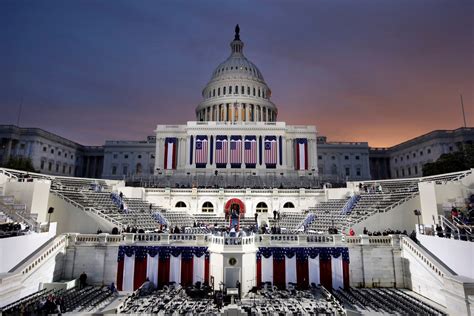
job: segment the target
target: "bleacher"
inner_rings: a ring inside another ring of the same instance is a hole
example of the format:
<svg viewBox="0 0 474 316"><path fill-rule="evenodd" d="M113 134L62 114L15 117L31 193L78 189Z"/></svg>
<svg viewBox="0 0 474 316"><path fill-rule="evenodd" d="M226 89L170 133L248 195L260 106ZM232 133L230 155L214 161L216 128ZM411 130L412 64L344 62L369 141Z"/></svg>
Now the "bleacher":
<svg viewBox="0 0 474 316"><path fill-rule="evenodd" d="M192 297L191 293L186 291L179 285L166 286L162 289L154 291L151 295L144 296L140 296L138 290L125 299L121 305L117 309L117 314L144 314L167 315L218 315L219 311L213 301L212 296L206 294L206 291L199 291L202 297L196 298Z"/></svg>
<svg viewBox="0 0 474 316"><path fill-rule="evenodd" d="M290 211L288 212L282 211L280 214L280 219L278 220L274 220L273 217L269 219L269 224L271 227L274 226L278 226L282 228L286 228L287 232L292 232L296 231L305 219L307 215L306 213Z"/></svg>
<svg viewBox="0 0 474 316"><path fill-rule="evenodd" d="M163 212L163 215L167 220L171 229L177 226L180 228L185 227L193 227L195 220L194 216L190 214L185 211L175 211L167 210Z"/></svg>
<svg viewBox="0 0 474 316"><path fill-rule="evenodd" d="M346 315L340 303L327 291L321 287L314 285L308 290L297 290L298 285L293 283L289 283L289 289L283 290L279 290L276 286L272 286L269 282L263 284L262 289L242 300L242 307L248 315Z"/></svg>
<svg viewBox="0 0 474 316"><path fill-rule="evenodd" d="M282 175L268 175L264 176L233 174L201 175L189 175L177 173L173 175L155 175L146 177L134 176L126 180L126 185L129 186L151 188L190 188L194 187L201 188L261 188L283 188L287 189L294 188L321 188L318 177L314 176Z"/></svg>
<svg viewBox="0 0 474 316"><path fill-rule="evenodd" d="M146 230L154 230L159 228L160 224L151 214L154 212L160 211L155 207L152 208L152 213L149 209L149 203L140 199L123 197L123 202L127 209L121 210L119 206L113 202L110 192L96 192L89 190L82 191L68 190L62 190L56 192L86 208L93 208L97 210L101 213L125 226L131 226L140 228Z"/></svg>
<svg viewBox="0 0 474 316"><path fill-rule="evenodd" d="M70 289L50 290L43 289L19 300L2 308L2 315L35 315L58 314L57 304L59 305L61 313L90 313L98 311L109 303L114 297L113 293L106 287L87 286L83 288L75 287ZM49 300L54 304L45 303Z"/></svg>
<svg viewBox="0 0 474 316"><path fill-rule="evenodd" d="M346 309L354 310L360 313L366 314L385 313L392 315L446 315L445 313L409 294L409 292L398 289L389 289L385 288L371 289L366 288L362 289L351 288L347 290L340 290L334 291L334 296L343 304Z"/></svg>

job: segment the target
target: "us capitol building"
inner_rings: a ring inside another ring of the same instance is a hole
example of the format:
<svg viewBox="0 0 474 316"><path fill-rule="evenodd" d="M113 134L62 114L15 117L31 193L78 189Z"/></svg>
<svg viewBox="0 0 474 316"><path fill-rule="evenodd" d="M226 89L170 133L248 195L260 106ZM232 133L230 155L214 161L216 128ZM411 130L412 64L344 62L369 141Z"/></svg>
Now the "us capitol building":
<svg viewBox="0 0 474 316"><path fill-rule="evenodd" d="M309 179L312 184L337 183L375 179L421 177L423 165L435 161L443 154L456 151L460 144L471 144L474 140L474 129L465 127L454 130L436 130L389 148L371 148L367 142L329 142L325 136L318 135L315 126L288 125L284 122L277 121L278 110L275 104L270 100L272 93L259 69L243 55L244 44L240 38L240 31L237 25L234 40L230 42L231 55L215 68L209 82L202 91L203 99L195 109L196 120L182 125L158 125L154 134L141 141L109 140L102 146L86 146L38 128L26 128L13 125L0 125L0 166L5 166L11 157L30 158L34 168L43 174L110 179L162 177L189 177L218 175L222 178L247 177L251 176L258 177L295 179L302 178Z"/></svg>
<svg viewBox="0 0 474 316"><path fill-rule="evenodd" d="M189 122L185 125L158 125L156 131L156 149L155 170L163 170L167 173L179 170L196 174L214 174L215 172L264 175L283 172L304 175L317 172L317 163L316 128L312 126L304 126L288 125L284 122L277 121L278 109L270 99L271 91L259 69L243 55L244 44L239 37L239 28L237 25L234 40L230 43L231 55L213 71L211 79L202 92L203 101L196 107L196 121Z"/></svg>

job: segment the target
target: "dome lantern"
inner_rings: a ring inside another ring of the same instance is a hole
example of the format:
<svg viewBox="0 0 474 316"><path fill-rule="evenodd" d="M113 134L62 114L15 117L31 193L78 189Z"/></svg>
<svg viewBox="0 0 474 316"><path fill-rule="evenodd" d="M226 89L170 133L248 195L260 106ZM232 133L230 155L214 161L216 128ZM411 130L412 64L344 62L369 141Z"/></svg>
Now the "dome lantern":
<svg viewBox="0 0 474 316"><path fill-rule="evenodd" d="M210 80L201 92L204 99L196 108L196 121L220 121L236 123L241 122L276 122L278 110L274 104L270 101L271 91L264 80L263 76L257 66L247 59L243 53L243 48L244 44L240 38L240 28L238 24L235 27L234 40L230 43L231 53L228 58L217 66L213 72Z"/></svg>

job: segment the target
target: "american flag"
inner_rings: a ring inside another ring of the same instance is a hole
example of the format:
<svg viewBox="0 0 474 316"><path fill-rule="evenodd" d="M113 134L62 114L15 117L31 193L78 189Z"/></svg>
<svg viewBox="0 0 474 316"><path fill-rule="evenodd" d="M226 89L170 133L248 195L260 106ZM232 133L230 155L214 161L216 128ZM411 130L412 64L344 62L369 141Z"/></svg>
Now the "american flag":
<svg viewBox="0 0 474 316"><path fill-rule="evenodd" d="M241 164L242 162L242 141L241 136L231 136L230 145L230 163L233 164Z"/></svg>
<svg viewBox="0 0 474 316"><path fill-rule="evenodd" d="M245 137L244 148L244 160L245 164L251 164L255 165L257 162L257 144L256 137L254 136L247 136Z"/></svg>
<svg viewBox="0 0 474 316"><path fill-rule="evenodd" d="M277 144L276 137L272 136L266 136L265 139L264 146L264 150L265 164L270 165L276 165L277 163Z"/></svg>
<svg viewBox="0 0 474 316"><path fill-rule="evenodd" d="M215 154L216 164L227 164L228 156L228 143L227 136L216 136L216 147Z"/></svg>
<svg viewBox="0 0 474 316"><path fill-rule="evenodd" d="M207 162L208 147L208 143L207 136L196 136L195 160L196 165L197 164L206 164Z"/></svg>

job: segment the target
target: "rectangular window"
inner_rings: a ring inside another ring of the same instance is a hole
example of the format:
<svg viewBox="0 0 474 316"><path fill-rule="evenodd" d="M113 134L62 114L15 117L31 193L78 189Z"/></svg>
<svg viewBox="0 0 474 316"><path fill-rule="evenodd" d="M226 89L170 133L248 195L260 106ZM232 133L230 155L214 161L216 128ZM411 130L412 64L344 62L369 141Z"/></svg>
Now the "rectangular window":
<svg viewBox="0 0 474 316"><path fill-rule="evenodd" d="M112 175L116 175L117 169L117 167L116 166L112 166Z"/></svg>
<svg viewBox="0 0 474 316"><path fill-rule="evenodd" d="M322 160L322 156L320 155L318 155L318 160Z"/></svg>
<svg viewBox="0 0 474 316"><path fill-rule="evenodd" d="M397 179L399 176L399 171L400 170L396 169L396 173Z"/></svg>
<svg viewBox="0 0 474 316"><path fill-rule="evenodd" d="M43 147L43 152L46 152L47 151L47 147Z"/></svg>
<svg viewBox="0 0 474 316"><path fill-rule="evenodd" d="M128 167L127 166L123 166L123 175L126 175L128 171Z"/></svg>
<svg viewBox="0 0 474 316"><path fill-rule="evenodd" d="M51 154L54 154L54 149L51 149Z"/></svg>
<svg viewBox="0 0 474 316"><path fill-rule="evenodd" d="M44 169L44 167L45 161L41 161L41 163L40 168L43 169Z"/></svg>
<svg viewBox="0 0 474 316"><path fill-rule="evenodd" d="M347 167L345 169L345 174L346 176L350 176L350 169L351 168Z"/></svg>
<svg viewBox="0 0 474 316"><path fill-rule="evenodd" d="M57 163L56 166L56 172L59 172L59 163Z"/></svg>
<svg viewBox="0 0 474 316"><path fill-rule="evenodd" d="M256 90L257 89L253 88L253 96L256 96Z"/></svg>
<svg viewBox="0 0 474 316"><path fill-rule="evenodd" d="M59 150L58 152L58 156L61 156L61 152Z"/></svg>
<svg viewBox="0 0 474 316"><path fill-rule="evenodd" d="M405 169L402 168L401 171L402 169L402 175L404 178L405 174Z"/></svg>
<svg viewBox="0 0 474 316"><path fill-rule="evenodd" d="M416 156L416 153L413 153L413 158L417 157Z"/></svg>
<svg viewBox="0 0 474 316"><path fill-rule="evenodd" d="M50 161L48 164L48 170L51 171L52 169L52 164Z"/></svg>
<svg viewBox="0 0 474 316"><path fill-rule="evenodd" d="M235 88L235 92L233 93L238 94L238 87L236 84Z"/></svg>
<svg viewBox="0 0 474 316"><path fill-rule="evenodd" d="M71 176L72 170L72 166L69 166L69 173Z"/></svg>
<svg viewBox="0 0 474 316"><path fill-rule="evenodd" d="M408 167L408 175L411 175L411 167Z"/></svg>
<svg viewBox="0 0 474 316"><path fill-rule="evenodd" d="M143 157L140 155L138 155L138 159L141 159Z"/></svg>
<svg viewBox="0 0 474 316"><path fill-rule="evenodd" d="M247 95L250 95L250 87L247 87Z"/></svg>
<svg viewBox="0 0 474 316"><path fill-rule="evenodd" d="M223 93L225 96L226 92L226 87L223 87Z"/></svg>
<svg viewBox="0 0 474 316"><path fill-rule="evenodd" d="M153 154L151 154L151 159L155 159L155 155Z"/></svg>
<svg viewBox="0 0 474 316"><path fill-rule="evenodd" d="M429 155L431 153L431 149L428 149L427 152Z"/></svg>
<svg viewBox="0 0 474 316"><path fill-rule="evenodd" d="M62 171L63 175L66 171L66 167L67 166L63 165Z"/></svg>
<svg viewBox="0 0 474 316"><path fill-rule="evenodd" d="M258 97L262 96L261 95L261 91L262 90L258 89Z"/></svg>
<svg viewBox="0 0 474 316"><path fill-rule="evenodd" d="M220 96L220 88L218 88L218 96Z"/></svg>
<svg viewBox="0 0 474 316"><path fill-rule="evenodd" d="M356 160L359 160L360 158L357 154L355 157Z"/></svg>
<svg viewBox="0 0 474 316"><path fill-rule="evenodd" d="M232 94L232 86L229 86L229 94Z"/></svg>
<svg viewBox="0 0 474 316"><path fill-rule="evenodd" d="M418 168L416 165L414 168L415 174L418 174Z"/></svg>
<svg viewBox="0 0 474 316"><path fill-rule="evenodd" d="M245 92L245 87L243 86L241 86L241 94L244 94Z"/></svg>
<svg viewBox="0 0 474 316"><path fill-rule="evenodd" d="M346 155L344 158L346 159L344 160L349 160L349 156Z"/></svg>
<svg viewBox="0 0 474 316"><path fill-rule="evenodd" d="M126 159L128 159L128 154L125 154L124 157Z"/></svg>
<svg viewBox="0 0 474 316"><path fill-rule="evenodd" d="M423 151L420 151L420 156L423 156Z"/></svg>
<svg viewBox="0 0 474 316"><path fill-rule="evenodd" d="M118 155L117 154L113 154L113 159L117 159Z"/></svg>
<svg viewBox="0 0 474 316"><path fill-rule="evenodd" d="M362 168L358 167L356 169L356 174L357 176L361 176L361 169Z"/></svg>

